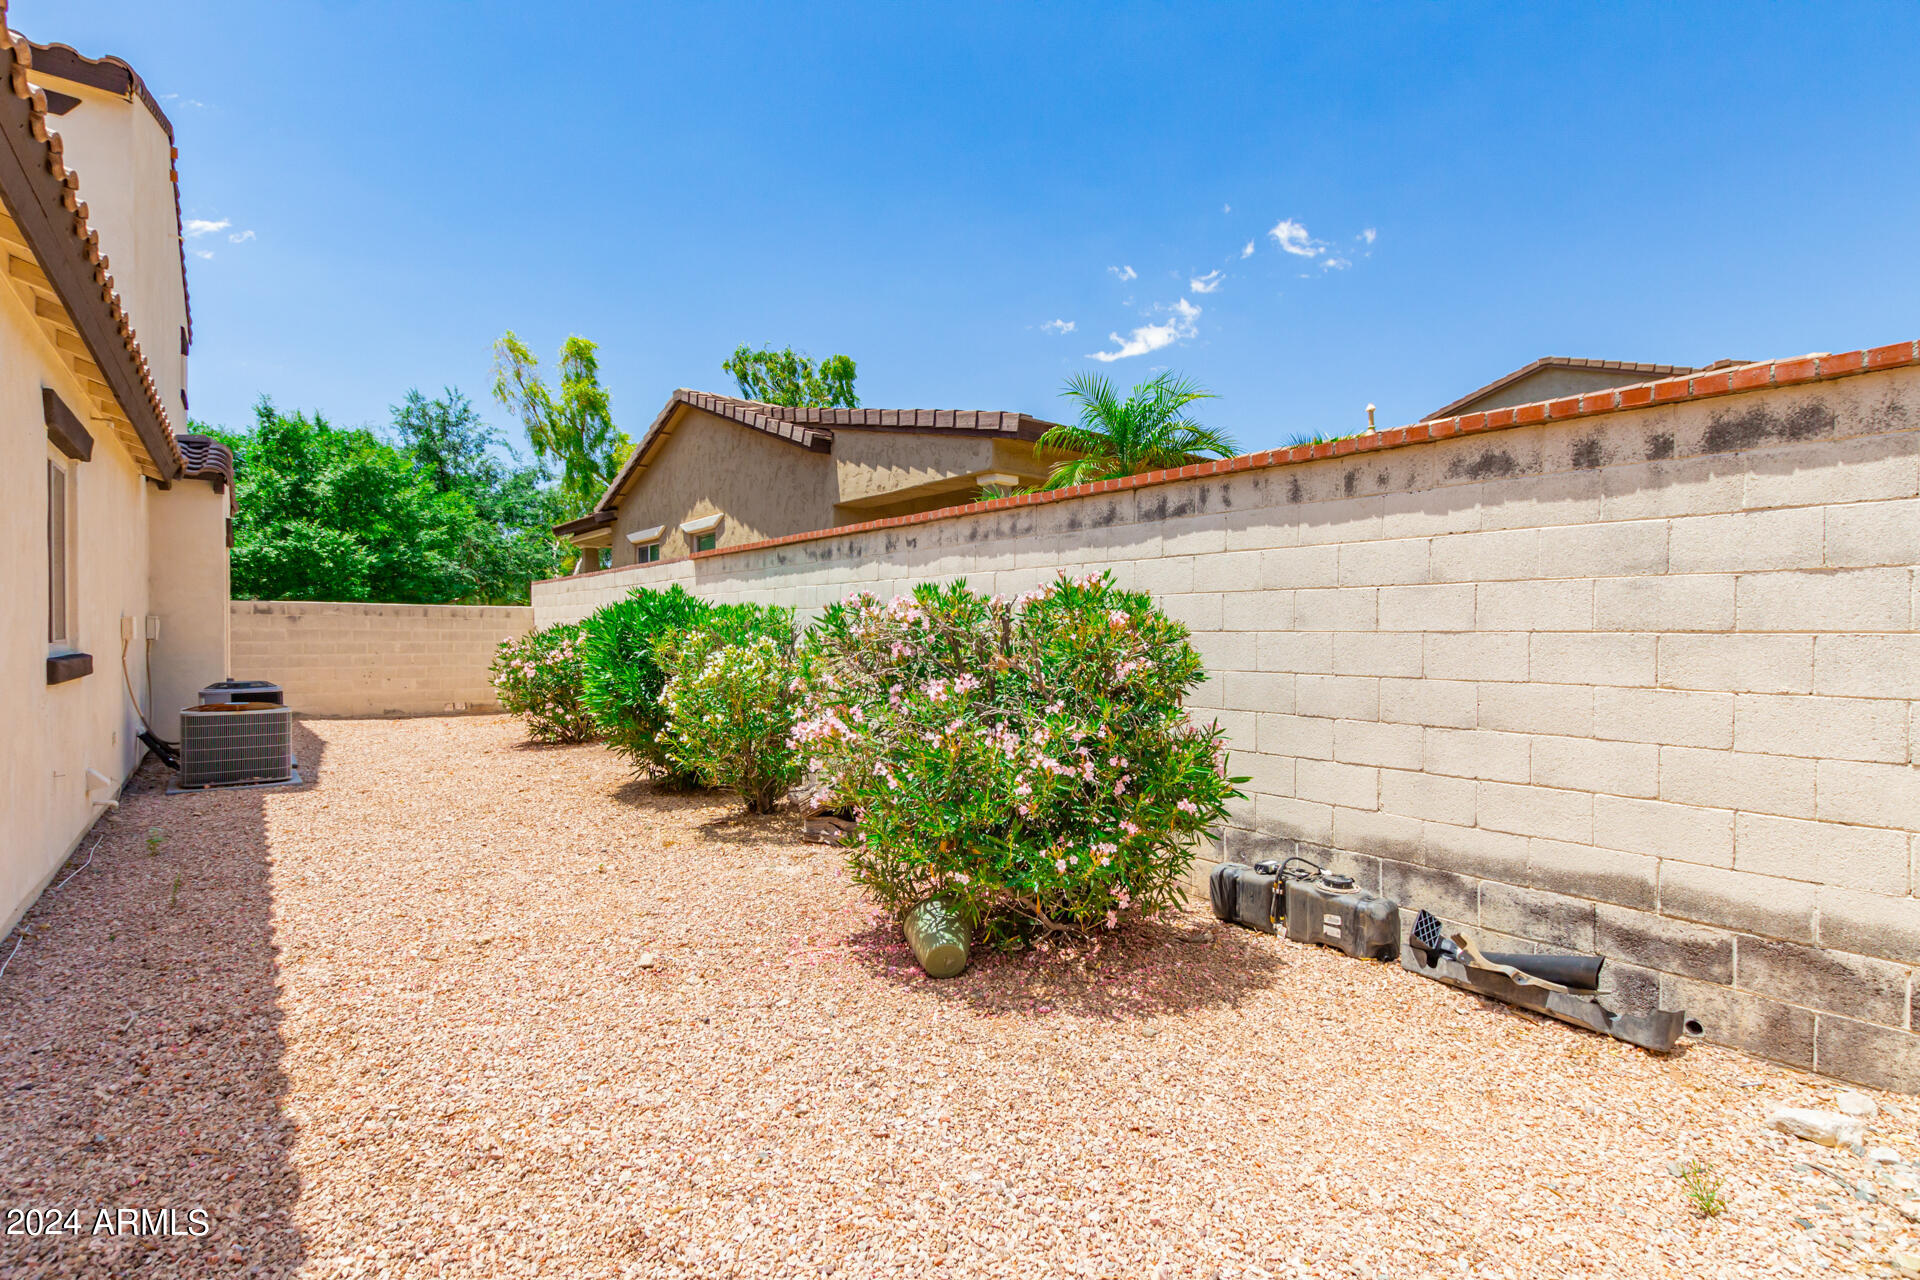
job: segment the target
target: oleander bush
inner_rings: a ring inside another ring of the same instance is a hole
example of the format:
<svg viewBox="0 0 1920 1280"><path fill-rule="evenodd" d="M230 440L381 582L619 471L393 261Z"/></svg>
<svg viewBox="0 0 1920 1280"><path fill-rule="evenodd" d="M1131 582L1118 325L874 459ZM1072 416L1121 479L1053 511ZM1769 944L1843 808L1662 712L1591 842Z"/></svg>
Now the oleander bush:
<svg viewBox="0 0 1920 1280"><path fill-rule="evenodd" d="M750 812L768 813L799 777L797 754L791 741L798 701L795 626L792 610L748 605L714 606L693 624L666 632L656 643L655 655L666 676L660 700L666 722L661 741L669 760L704 785L737 790Z"/></svg>
<svg viewBox="0 0 1920 1280"><path fill-rule="evenodd" d="M1103 574L1056 582L1012 600L985 597L962 584L925 586L885 604L868 594L828 608L809 636L804 657L805 706L794 737L824 789L816 804L852 807L861 827L847 854L853 877L898 916L935 894L946 894L989 939L1012 943L1041 933L1089 933L1181 902L1196 835L1222 821L1239 779L1227 778L1221 728L1190 723L1181 701L1205 676L1185 628L1162 613L1147 594L1120 590Z"/></svg>
<svg viewBox="0 0 1920 1280"><path fill-rule="evenodd" d="M536 741L554 743L585 742L595 737L595 725L582 699L583 663L578 625L560 624L530 632L522 637L501 642L491 668L493 684L503 709L525 721L529 736Z"/></svg>
<svg viewBox="0 0 1920 1280"><path fill-rule="evenodd" d="M668 754L663 738L667 717L660 698L666 675L656 654L657 643L671 631L695 625L712 610L712 605L676 584L664 591L637 589L626 598L601 608L580 625L580 646L585 662L582 700L608 745L628 758L641 773L651 774L667 785L690 785L695 779Z"/></svg>

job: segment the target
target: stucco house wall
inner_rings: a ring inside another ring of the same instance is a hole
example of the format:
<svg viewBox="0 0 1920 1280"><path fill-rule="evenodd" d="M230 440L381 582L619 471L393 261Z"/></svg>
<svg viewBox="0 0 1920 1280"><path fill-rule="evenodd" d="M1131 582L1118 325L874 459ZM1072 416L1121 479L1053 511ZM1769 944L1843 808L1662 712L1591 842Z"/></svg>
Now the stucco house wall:
<svg viewBox="0 0 1920 1280"><path fill-rule="evenodd" d="M663 524L662 559L691 555L691 541L678 527L686 521L720 512L726 516L716 531L718 546L731 546L819 527L818 515L831 510L834 477L831 457L809 451L700 409L688 408L621 504L614 528L613 565L634 564L635 552L625 535Z"/></svg>
<svg viewBox="0 0 1920 1280"><path fill-rule="evenodd" d="M47 436L41 401L42 386L51 386L68 404L84 404L78 384L57 358L15 291L0 289L0 445L8 464L0 467L0 581L9 584L10 603L0 611L0 681L10 725L0 736L0 780L7 821L0 823L0 937L58 867L143 754L136 736L140 727L120 671L120 617L147 613L149 561L146 530L151 492L124 446L111 432L97 432L92 460L73 468L79 550L70 587L75 596L75 647L94 656L93 674L52 685L47 682L48 630ZM144 667L130 663L134 692L146 701ZM103 776L89 794L89 768Z"/></svg>
<svg viewBox="0 0 1920 1280"><path fill-rule="evenodd" d="M227 478L204 449L188 462L172 424L184 421L185 361L180 333L187 306L174 223L170 141L143 100L71 87L80 105L52 116L30 90L49 78L14 74L34 52L7 33L0 50L0 236L5 275L0 285L0 577L10 596L0 614L0 704L8 712L0 756L0 937L10 930L109 806L146 751L138 739L144 712L162 734L177 733L177 710L201 684L226 674ZM50 637L50 460L59 462L72 488L66 544L70 626L62 643ZM77 192L67 182L84 164Z"/></svg>
<svg viewBox="0 0 1920 1280"><path fill-rule="evenodd" d="M920 581L964 578L983 589L1014 594L1063 573L1104 570L1158 598L1190 627L1211 673L1191 707L1228 728L1233 770L1253 780L1210 856L1248 861L1297 851L1511 948L1570 947L1604 953L1621 1004L1685 1006L1718 1042L1847 1079L1920 1091L1920 1034L1914 1011L1920 925L1920 350L1912 344L1724 370L1099 486L1054 500L1013 500L534 586L536 621L574 620L635 586L680 582L711 599L777 602L813 611L858 589L893 596Z"/></svg>

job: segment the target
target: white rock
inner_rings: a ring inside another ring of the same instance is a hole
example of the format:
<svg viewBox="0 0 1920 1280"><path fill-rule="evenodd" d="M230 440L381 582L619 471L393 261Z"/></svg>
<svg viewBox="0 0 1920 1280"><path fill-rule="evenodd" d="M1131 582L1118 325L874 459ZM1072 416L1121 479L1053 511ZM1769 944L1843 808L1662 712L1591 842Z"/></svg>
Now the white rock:
<svg viewBox="0 0 1920 1280"><path fill-rule="evenodd" d="M1769 1127L1812 1142L1831 1147L1845 1146L1860 1142L1864 1139L1864 1124L1858 1119L1837 1113L1800 1108L1781 1108L1770 1114L1767 1123Z"/></svg>
<svg viewBox="0 0 1920 1280"><path fill-rule="evenodd" d="M1850 1117L1865 1118L1874 1115L1878 1109L1877 1104L1870 1098L1855 1091L1847 1090L1839 1093L1836 1099L1837 1109Z"/></svg>
<svg viewBox="0 0 1920 1280"><path fill-rule="evenodd" d="M1896 1150L1886 1147L1877 1147L1869 1150L1864 1158L1869 1165L1891 1165L1900 1163L1900 1156Z"/></svg>

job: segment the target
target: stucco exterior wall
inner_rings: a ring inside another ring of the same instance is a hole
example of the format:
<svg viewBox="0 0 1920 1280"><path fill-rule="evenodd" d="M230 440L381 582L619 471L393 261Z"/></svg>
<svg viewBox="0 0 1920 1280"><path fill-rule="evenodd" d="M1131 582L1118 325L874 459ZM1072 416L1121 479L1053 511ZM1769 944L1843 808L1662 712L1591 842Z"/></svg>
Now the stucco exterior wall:
<svg viewBox="0 0 1920 1280"><path fill-rule="evenodd" d="M834 499L839 509L826 513L829 521L816 527L871 518L871 512L860 509L877 506L891 515L904 506L914 510L932 509L910 500L946 493L945 503L971 501L979 488L973 477L982 472L1003 472L1018 476L1025 485L1044 477L1045 469L1036 462L1032 444L961 434L906 433L836 427L832 454L836 484Z"/></svg>
<svg viewBox="0 0 1920 1280"><path fill-rule="evenodd" d="M1191 705L1229 729L1233 771L1253 777L1215 853L1242 862L1296 851L1355 874L1364 885L1514 946L1591 948L1605 954L1618 1001L1688 1007L1716 1041L1847 1079L1920 1091L1914 967L1920 963L1920 629L1920 370L1909 368L1173 482L537 584L532 601L539 623L576 619L635 586L678 582L714 599L788 603L810 611L861 588L889 597L922 580L959 578L1008 594L1068 572L1104 569L1157 597L1191 628L1212 674Z"/></svg>
<svg viewBox="0 0 1920 1280"><path fill-rule="evenodd" d="M235 678L270 680L283 686L288 705L308 717L360 717L428 715L499 710L488 672L499 642L525 634L532 624L533 609L525 606L435 606L283 601L236 601L231 604L232 664Z"/></svg>
<svg viewBox="0 0 1920 1280"><path fill-rule="evenodd" d="M80 99L79 105L63 115L49 117L49 128L61 136L66 162L80 174L90 222L109 251L115 282L163 401L178 430L186 430L186 358L179 339L187 321L179 227L172 180L172 144L165 131L143 103L82 84L35 73L29 79Z"/></svg>
<svg viewBox="0 0 1920 1280"><path fill-rule="evenodd" d="M925 511L972 498L979 487L970 478L985 471L1013 474L1028 483L1045 475L1029 443L964 433L908 432L836 427L832 453L816 453L692 406L679 410L673 429L620 504L613 532L613 567L632 566L638 558L627 534L665 525L659 559L671 560L690 555L693 546L679 525L714 513L726 516L717 531L717 546L723 548L888 515Z"/></svg>
<svg viewBox="0 0 1920 1280"><path fill-rule="evenodd" d="M726 516L717 531L717 545L723 547L819 528L831 523L833 471L830 457L768 436L698 408L683 409L673 430L620 506L613 539L613 565L632 565L637 555L626 534L660 525L666 526L660 553L662 560L690 554L692 543L678 528L681 523L720 512Z"/></svg>
<svg viewBox="0 0 1920 1280"><path fill-rule="evenodd" d="M1476 412L1537 402L1600 389L1624 386L1647 380L1645 374L1590 368L1547 367L1459 407L1455 412L1461 413Z"/></svg>
<svg viewBox="0 0 1920 1280"><path fill-rule="evenodd" d="M0 736L0 937L4 937L105 807L89 798L89 768L108 779L93 798L111 800L143 753L136 736L140 726L121 673L120 618L145 616L149 601L147 527L150 500L155 496L115 433L100 423L89 424L96 440L91 460L75 467L76 521L70 584L77 605L72 648L93 655L93 673L55 685L48 685L47 435L41 389L50 386L72 407L89 403L14 291L0 287L0 508L0 577L9 597L0 614L0 688L9 726ZM147 699L144 666L135 662L130 675L135 696Z"/></svg>
<svg viewBox="0 0 1920 1280"><path fill-rule="evenodd" d="M165 492L153 492L148 538L151 610L159 623L159 635L154 644L153 691L148 716L160 738L179 741L180 710L197 704L199 690L229 675L230 563L225 547L229 493L204 482L181 482Z"/></svg>

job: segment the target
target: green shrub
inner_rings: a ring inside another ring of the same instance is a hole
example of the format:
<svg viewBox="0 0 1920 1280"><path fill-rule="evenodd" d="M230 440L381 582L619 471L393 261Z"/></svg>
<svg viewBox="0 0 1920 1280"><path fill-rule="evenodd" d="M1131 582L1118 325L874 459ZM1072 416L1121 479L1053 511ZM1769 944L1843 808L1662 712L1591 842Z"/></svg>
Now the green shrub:
<svg viewBox="0 0 1920 1280"><path fill-rule="evenodd" d="M659 699L666 676L655 653L656 643L669 631L694 625L710 612L712 605L676 584L664 591L637 589L625 599L601 608L580 625L580 647L585 663L582 699L608 745L629 758L640 771L660 775L668 783L690 784L694 779L672 761L661 739L667 720Z"/></svg>
<svg viewBox="0 0 1920 1280"><path fill-rule="evenodd" d="M1087 932L1172 906L1183 898L1194 835L1224 819L1226 801L1240 794L1225 776L1221 729L1189 724L1180 702L1205 674L1184 628L1161 613L1146 594L1120 590L1104 575L1058 581L1010 602L952 586L925 585L884 605L868 594L828 608L809 637L805 707L794 737L827 789L820 802L854 808L861 834L847 849L852 875L897 915L936 893L946 893L975 922L1003 939L1040 931Z"/></svg>
<svg viewBox="0 0 1920 1280"><path fill-rule="evenodd" d="M530 632L521 638L501 642L491 669L493 683L503 709L527 722L529 737L542 742L569 743L588 741L595 736L594 724L582 700L583 661L579 646L579 628L572 624L561 624Z"/></svg>
<svg viewBox="0 0 1920 1280"><path fill-rule="evenodd" d="M667 723L662 741L669 758L703 784L737 790L751 812L768 813L798 778L798 764L791 740L798 698L793 614L788 610L741 604L711 608L697 624L665 633L656 644L656 656L667 677L660 699Z"/></svg>

